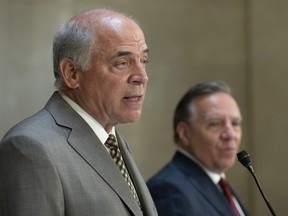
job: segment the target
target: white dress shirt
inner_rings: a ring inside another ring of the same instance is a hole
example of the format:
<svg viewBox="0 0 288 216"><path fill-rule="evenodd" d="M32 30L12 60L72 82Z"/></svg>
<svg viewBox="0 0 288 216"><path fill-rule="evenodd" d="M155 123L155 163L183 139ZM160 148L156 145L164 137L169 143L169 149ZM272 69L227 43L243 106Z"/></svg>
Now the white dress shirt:
<svg viewBox="0 0 288 216"><path fill-rule="evenodd" d="M104 144L108 138L109 135L110 134L113 134L115 137L116 139L115 131L115 127L113 127L109 134L107 132L105 130L102 125L84 110L76 103L71 99L67 96L62 93L60 93L60 94L65 101L84 119L94 132L100 140L106 149L109 151Z"/></svg>

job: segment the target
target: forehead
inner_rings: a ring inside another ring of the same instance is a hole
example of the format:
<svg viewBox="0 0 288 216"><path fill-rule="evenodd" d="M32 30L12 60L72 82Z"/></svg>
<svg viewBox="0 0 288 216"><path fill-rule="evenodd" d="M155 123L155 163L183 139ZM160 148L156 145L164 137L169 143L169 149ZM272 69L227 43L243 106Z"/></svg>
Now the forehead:
<svg viewBox="0 0 288 216"><path fill-rule="evenodd" d="M113 26L108 26L103 29L98 38L99 45L97 49L103 54L103 57L107 55L107 57L112 56L119 52L125 52L138 55L140 54L147 53L147 47L144 35L141 29L134 23L130 21L122 23L117 23L112 25Z"/></svg>
<svg viewBox="0 0 288 216"><path fill-rule="evenodd" d="M124 17L104 17L99 23L100 27L98 31L96 31L96 38L105 46L112 46L121 45L125 46L126 45L130 46L135 45L142 46L146 46L144 34L140 27L132 20L128 18Z"/></svg>
<svg viewBox="0 0 288 216"><path fill-rule="evenodd" d="M210 94L206 95L203 95L198 97L194 100L193 105L196 116L197 117L203 118L227 116L228 117L241 117L240 111L237 103L234 98L230 95L224 92L219 92Z"/></svg>

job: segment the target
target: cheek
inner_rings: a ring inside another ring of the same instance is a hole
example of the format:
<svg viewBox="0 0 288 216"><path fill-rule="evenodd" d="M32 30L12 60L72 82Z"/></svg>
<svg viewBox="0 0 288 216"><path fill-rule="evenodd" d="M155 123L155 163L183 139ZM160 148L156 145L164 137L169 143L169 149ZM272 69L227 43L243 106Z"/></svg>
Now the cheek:
<svg viewBox="0 0 288 216"><path fill-rule="evenodd" d="M201 141L206 148L210 148L217 142L218 136L217 134L213 133L209 133L209 131L199 131L198 135L198 139L201 140Z"/></svg>
<svg viewBox="0 0 288 216"><path fill-rule="evenodd" d="M242 132L241 130L238 134L238 140L241 141L242 137Z"/></svg>
<svg viewBox="0 0 288 216"><path fill-rule="evenodd" d="M205 154L209 152L213 151L215 140L211 135L204 132L199 131L193 135L191 141L197 145L197 147L201 152L199 153L204 154Z"/></svg>
<svg viewBox="0 0 288 216"><path fill-rule="evenodd" d="M242 135L241 131L237 132L236 132L234 140L235 140L238 145L240 145L240 144L242 140Z"/></svg>

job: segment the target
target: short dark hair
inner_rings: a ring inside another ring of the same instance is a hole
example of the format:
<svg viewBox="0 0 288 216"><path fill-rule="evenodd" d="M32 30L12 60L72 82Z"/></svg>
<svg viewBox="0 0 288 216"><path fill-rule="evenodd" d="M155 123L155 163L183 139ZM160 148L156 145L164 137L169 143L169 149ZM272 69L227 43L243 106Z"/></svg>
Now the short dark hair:
<svg viewBox="0 0 288 216"><path fill-rule="evenodd" d="M221 81L214 81L210 82L204 82L198 83L189 88L187 92L186 92L178 103L175 110L174 114L173 123L174 137L174 141L175 143L179 143L179 137L176 129L179 122L188 122L189 119L193 118L193 112L191 112L190 106L193 101L198 97L204 95L220 92L224 92L230 95L232 95L231 89L230 88L225 82Z"/></svg>

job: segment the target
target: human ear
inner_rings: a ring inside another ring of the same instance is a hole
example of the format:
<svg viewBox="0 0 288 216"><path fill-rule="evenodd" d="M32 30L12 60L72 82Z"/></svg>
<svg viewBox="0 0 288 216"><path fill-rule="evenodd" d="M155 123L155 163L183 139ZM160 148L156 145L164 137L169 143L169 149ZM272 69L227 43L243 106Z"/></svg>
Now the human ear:
<svg viewBox="0 0 288 216"><path fill-rule="evenodd" d="M60 63L60 69L62 76L63 79L67 87L68 87L72 89L76 89L79 85L79 69L78 71L75 65L72 61L71 59L65 58L66 59L62 59Z"/></svg>
<svg viewBox="0 0 288 216"><path fill-rule="evenodd" d="M179 122L176 128L178 135L180 139L181 144L186 147L189 146L189 131L188 131L189 129L187 123L183 122Z"/></svg>

